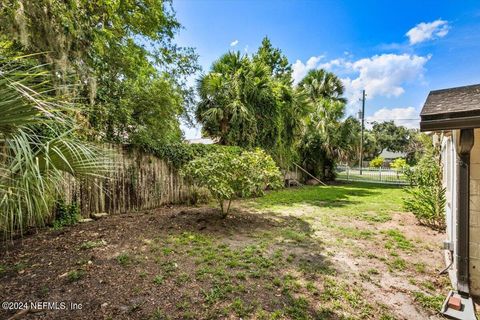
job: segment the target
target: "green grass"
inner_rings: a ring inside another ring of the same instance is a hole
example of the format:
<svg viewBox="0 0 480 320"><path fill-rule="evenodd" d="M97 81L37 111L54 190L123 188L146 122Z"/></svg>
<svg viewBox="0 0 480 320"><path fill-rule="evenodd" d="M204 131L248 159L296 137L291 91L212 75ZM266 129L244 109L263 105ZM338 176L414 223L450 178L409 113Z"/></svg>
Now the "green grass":
<svg viewBox="0 0 480 320"><path fill-rule="evenodd" d="M414 266L415 270L419 273L425 273L426 271L426 265L423 263L418 263L414 264Z"/></svg>
<svg viewBox="0 0 480 320"><path fill-rule="evenodd" d="M378 275L380 273L377 269L371 268L367 270L368 274L371 275Z"/></svg>
<svg viewBox="0 0 480 320"><path fill-rule="evenodd" d="M406 261L404 259L397 257L396 258L389 262L388 261L389 270L392 271L403 271L406 269L407 265Z"/></svg>
<svg viewBox="0 0 480 320"><path fill-rule="evenodd" d="M67 275L67 280L72 283L77 281L81 279L82 279L85 274L84 271L80 270L72 270L74 271L70 271Z"/></svg>
<svg viewBox="0 0 480 320"><path fill-rule="evenodd" d="M129 265L133 262L133 258L127 253L125 252L120 254L115 258L120 265L125 266Z"/></svg>
<svg viewBox="0 0 480 320"><path fill-rule="evenodd" d="M158 275L154 277L153 281L156 285L160 285L164 283L164 279L163 276L159 275Z"/></svg>
<svg viewBox="0 0 480 320"><path fill-rule="evenodd" d="M231 308L238 317L243 318L249 315L251 311L252 311L250 307L245 304L243 300L239 298L235 298L232 303L231 306Z"/></svg>
<svg viewBox="0 0 480 320"><path fill-rule="evenodd" d="M374 234L375 234L373 231L360 229L355 228L351 227L343 227L339 226L337 228L343 236L354 239L371 239Z"/></svg>
<svg viewBox="0 0 480 320"><path fill-rule="evenodd" d="M26 262L21 261L19 262L14 264L13 269L14 271L19 272L23 271L23 270L27 269L28 265Z"/></svg>
<svg viewBox="0 0 480 320"><path fill-rule="evenodd" d="M106 245L106 241L104 240L101 240L97 241L88 241L84 242L80 245L80 249L84 250L91 249L97 247L105 246Z"/></svg>
<svg viewBox="0 0 480 320"><path fill-rule="evenodd" d="M170 317L164 313L164 312L161 308L157 308L154 312L149 318L149 320L163 320L170 319Z"/></svg>
<svg viewBox="0 0 480 320"><path fill-rule="evenodd" d="M247 226L226 225L227 231L239 233L241 241L229 241L223 233L195 231L184 232L173 231L162 237L153 236L151 240L143 240L149 248L148 253L154 257L147 261L155 261L158 275L144 272L139 272L139 278L149 277L147 281L156 285L173 284L177 288L188 288L190 282L198 282L198 291L180 299L177 304L177 316L186 319L209 318L306 319L394 319L388 316L393 313L389 306L382 307L371 302L358 281L367 281L377 285L381 274L388 272L402 272L408 269L409 278L415 278L412 272L422 267L407 263L407 253L421 251L423 247L414 245L399 229L381 224L392 219L392 215L401 208L402 188L364 183L354 183L345 185L305 187L267 192L265 197L242 201L234 216L246 214L256 219L268 221L265 225L253 223ZM357 273L346 278L339 270L337 261L331 258L343 250L350 254L352 259L363 257L374 259L370 268L366 266ZM131 251L119 254L116 259L120 265L127 266L135 262L140 268L145 262L140 254ZM418 304L428 309L434 305L435 297L417 295ZM82 250L96 247L92 242L82 244ZM429 282L422 284L422 290L433 291ZM160 311L151 318L167 318Z"/></svg>
<svg viewBox="0 0 480 320"><path fill-rule="evenodd" d="M324 279L324 289L320 296L321 300L326 301L332 301L339 308L350 308L361 314L362 318L367 318L371 317L372 310L372 306L368 303L368 299L362 296L362 291L361 289L333 277L329 277Z"/></svg>
<svg viewBox="0 0 480 320"><path fill-rule="evenodd" d="M291 297L289 304L285 309L285 313L293 319L308 319L309 317L308 311L309 305L308 301L305 298L301 297L297 298Z"/></svg>
<svg viewBox="0 0 480 320"><path fill-rule="evenodd" d="M356 182L356 183L332 186L305 186L301 188L291 189L285 189L269 192L263 197L250 201L250 204L258 209L267 209L274 212L284 212L286 209L300 207L303 205L307 205L317 209L313 214L318 218L318 213L323 213L327 223L330 217L343 216L358 219L372 223L382 223L391 219L391 213L399 210L402 206L402 188L395 186ZM304 219L310 217L306 213Z"/></svg>
<svg viewBox="0 0 480 320"><path fill-rule="evenodd" d="M414 247L413 243L404 236L399 230L395 229L391 229L384 232L385 233L387 237L387 241L385 245L386 249L394 249L394 248L406 251L411 251Z"/></svg>
<svg viewBox="0 0 480 320"><path fill-rule="evenodd" d="M429 295L422 292L413 292L414 298L415 296L415 301L417 302L423 307L430 310L438 312L441 308L445 298L443 295Z"/></svg>
<svg viewBox="0 0 480 320"><path fill-rule="evenodd" d="M282 230L282 236L286 239L292 240L298 242L302 242L304 241L308 238L308 234L304 232L295 230L293 229L287 228Z"/></svg>

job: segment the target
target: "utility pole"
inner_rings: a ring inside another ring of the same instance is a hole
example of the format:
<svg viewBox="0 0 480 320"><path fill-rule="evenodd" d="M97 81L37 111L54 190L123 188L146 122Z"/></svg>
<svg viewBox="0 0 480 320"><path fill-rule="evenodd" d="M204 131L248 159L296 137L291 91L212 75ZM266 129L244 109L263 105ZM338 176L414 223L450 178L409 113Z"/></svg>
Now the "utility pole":
<svg viewBox="0 0 480 320"><path fill-rule="evenodd" d="M365 116L364 118L365 108L365 90L363 90L362 93L362 102L361 121L361 135L360 150L360 154L359 165L360 175L362 175L363 159L363 153L364 133L364 122Z"/></svg>

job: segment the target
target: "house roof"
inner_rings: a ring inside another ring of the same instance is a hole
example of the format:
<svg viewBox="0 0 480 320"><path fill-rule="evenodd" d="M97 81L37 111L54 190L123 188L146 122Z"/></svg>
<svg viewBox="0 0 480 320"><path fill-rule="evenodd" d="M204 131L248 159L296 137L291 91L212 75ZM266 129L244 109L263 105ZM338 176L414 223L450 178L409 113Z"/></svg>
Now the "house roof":
<svg viewBox="0 0 480 320"><path fill-rule="evenodd" d="M214 144L215 142L215 141L209 138L196 138L192 139L187 139L186 141L190 144Z"/></svg>
<svg viewBox="0 0 480 320"><path fill-rule="evenodd" d="M429 131L453 129L472 128L480 127L480 84L466 86L439 90L431 91L428 96L426 101L420 114L421 118L420 127L422 131Z"/></svg>
<svg viewBox="0 0 480 320"><path fill-rule="evenodd" d="M406 157L407 154L403 152L393 152L385 149L381 152L380 157L382 157L388 160L404 157Z"/></svg>

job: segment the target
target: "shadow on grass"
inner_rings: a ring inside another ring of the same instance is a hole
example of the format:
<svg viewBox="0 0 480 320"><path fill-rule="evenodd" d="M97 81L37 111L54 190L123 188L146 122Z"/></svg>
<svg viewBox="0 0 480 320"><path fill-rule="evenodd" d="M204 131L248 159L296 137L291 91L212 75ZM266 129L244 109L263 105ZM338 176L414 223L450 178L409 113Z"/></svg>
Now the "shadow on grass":
<svg viewBox="0 0 480 320"><path fill-rule="evenodd" d="M253 243L270 245L272 250L281 249L292 254L298 263L297 268L307 270L330 274L334 271L331 264L323 253L325 248L322 239L312 238L314 231L310 223L298 217L281 215L273 212L254 213L243 209L235 209L225 218L221 218L218 210L209 208L183 210L170 218L171 227L166 229L175 229L175 234L186 232L192 232L215 239L231 246L241 248ZM181 228L172 226L182 226Z"/></svg>
<svg viewBox="0 0 480 320"><path fill-rule="evenodd" d="M281 249L287 252L291 252L298 264L299 269L332 273L331 264L327 261L327 257L322 254L325 248L321 239L312 238L314 231L310 223L298 217L281 215L273 212L254 213L243 209L235 209L225 218L221 218L218 210L210 208L203 208L199 209L191 209L180 211L169 219L167 229L174 229L173 235L185 232L194 232L225 243L233 247L245 247L252 243L267 244L271 246L271 250Z"/></svg>
<svg viewBox="0 0 480 320"><path fill-rule="evenodd" d="M253 213L243 209L236 209L225 219L221 219L218 211L214 209L191 209L180 212L170 219L176 224L183 225L182 229L171 232L180 239L192 239L191 241L181 242L194 252L207 252L216 258L210 260L207 255L197 267L204 270L211 268L212 276L210 282L201 280L205 290L210 296L232 285L256 289L248 292L236 291L226 292L217 303L227 303L233 299L242 306L252 311L240 315L244 317L251 314L256 305L272 316L276 314L291 319L342 319L342 312L326 307L318 308L318 300L322 297L323 293L320 285L325 277L335 277L338 271L330 258L325 253L325 247L321 239L314 238L312 226L308 222L293 216L284 216L271 212ZM220 268L230 276L223 280L213 273ZM208 239L203 246L200 241L196 242L197 237L201 239ZM209 267L204 267L209 263L213 264Z"/></svg>

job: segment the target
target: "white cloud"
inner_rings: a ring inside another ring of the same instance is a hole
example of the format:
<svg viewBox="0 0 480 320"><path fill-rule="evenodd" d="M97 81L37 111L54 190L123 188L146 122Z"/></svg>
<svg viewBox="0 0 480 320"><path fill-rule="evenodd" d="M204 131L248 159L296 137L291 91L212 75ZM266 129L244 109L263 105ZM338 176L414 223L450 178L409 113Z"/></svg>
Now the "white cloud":
<svg viewBox="0 0 480 320"><path fill-rule="evenodd" d="M293 64L293 76L295 84L299 82L307 73L310 69L322 68L334 72L341 77L346 89L346 96L351 103L355 103L361 96L361 91L365 89L370 100L376 96L395 97L402 95L405 91L404 84L417 80L422 80L425 69L424 66L431 56L421 56L406 54L384 54L380 55L375 55L369 58L365 58L354 61L349 61L343 58L334 59L323 63L319 63L324 56L314 56L308 59L306 63L298 60Z"/></svg>
<svg viewBox="0 0 480 320"><path fill-rule="evenodd" d="M412 107L407 107L403 108L383 108L376 111L373 116L366 116L366 127L370 129L374 121L379 122L389 121L393 120L396 125L400 125L404 126L408 128L419 128L419 111Z"/></svg>
<svg viewBox="0 0 480 320"><path fill-rule="evenodd" d="M235 40L231 42L230 45L232 47L236 46L239 42L238 40Z"/></svg>
<svg viewBox="0 0 480 320"><path fill-rule="evenodd" d="M350 102L354 102L359 98L363 89L365 89L369 99L376 96L395 97L402 95L405 91L403 87L405 83L423 79L424 67L430 56L423 57L423 56L404 54L399 55L395 54L384 54L358 60L352 63L345 62L344 66L351 69L358 76L342 78L342 80L346 88L346 95Z"/></svg>
<svg viewBox="0 0 480 320"><path fill-rule="evenodd" d="M293 73L294 83L296 84L306 75L309 70L314 69L322 68L333 72L339 76L345 87L345 95L348 100L346 113L351 115L357 112L359 105L359 100L362 95L362 90L365 90L367 95L367 101L379 96L386 97L397 97L401 95L405 92L404 86L409 83L416 82L422 83L425 70L425 65L431 57L406 54L382 54L370 57L352 61L342 58L335 59L321 63L323 56L313 56L304 63L298 59L293 65Z"/></svg>
<svg viewBox="0 0 480 320"><path fill-rule="evenodd" d="M348 61L343 58L337 58L321 64L317 67L338 73L348 72L350 71L352 67L352 63Z"/></svg>
<svg viewBox="0 0 480 320"><path fill-rule="evenodd" d="M305 64L300 60L296 60L296 61L292 66L293 72L292 70L292 75L294 80L294 84L296 84L302 80L308 72L310 70L315 69L319 67L319 63L324 56L320 55L321 56L313 56L309 58Z"/></svg>
<svg viewBox="0 0 480 320"><path fill-rule="evenodd" d="M439 19L432 22L428 23L423 22L418 24L407 32L406 35L409 39L409 43L412 45L423 42L429 40L443 37L447 35L450 28L447 21Z"/></svg>

